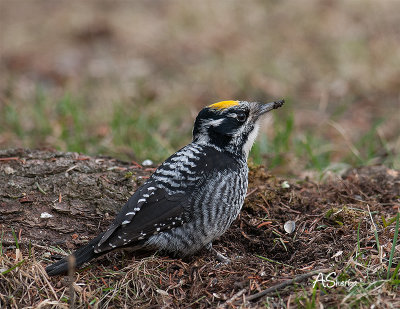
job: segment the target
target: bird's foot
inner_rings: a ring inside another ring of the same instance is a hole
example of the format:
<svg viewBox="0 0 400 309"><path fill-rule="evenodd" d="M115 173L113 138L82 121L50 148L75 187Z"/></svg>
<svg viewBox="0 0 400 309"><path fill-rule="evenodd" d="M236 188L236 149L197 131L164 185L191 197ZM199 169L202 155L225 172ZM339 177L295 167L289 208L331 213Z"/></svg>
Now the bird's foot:
<svg viewBox="0 0 400 309"><path fill-rule="evenodd" d="M209 243L206 247L216 258L216 259L221 262L218 264L230 264L231 260L215 249L213 248L212 243Z"/></svg>

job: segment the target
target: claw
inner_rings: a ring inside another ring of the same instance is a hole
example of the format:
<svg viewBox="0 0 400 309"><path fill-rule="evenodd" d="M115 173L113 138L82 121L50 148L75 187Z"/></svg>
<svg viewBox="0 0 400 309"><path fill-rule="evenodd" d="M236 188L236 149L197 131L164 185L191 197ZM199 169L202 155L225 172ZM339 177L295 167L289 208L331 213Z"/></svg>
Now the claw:
<svg viewBox="0 0 400 309"><path fill-rule="evenodd" d="M227 257L225 256L221 253L215 249L213 248L212 243L209 243L206 247L216 258L217 260L221 262L221 264L228 264L232 261Z"/></svg>

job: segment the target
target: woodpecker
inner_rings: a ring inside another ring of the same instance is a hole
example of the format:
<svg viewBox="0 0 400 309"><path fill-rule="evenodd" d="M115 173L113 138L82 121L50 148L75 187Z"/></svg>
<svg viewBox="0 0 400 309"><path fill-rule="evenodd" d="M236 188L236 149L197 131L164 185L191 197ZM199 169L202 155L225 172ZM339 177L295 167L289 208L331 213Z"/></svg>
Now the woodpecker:
<svg viewBox="0 0 400 309"><path fill-rule="evenodd" d="M212 242L223 234L237 217L243 205L248 185L248 173L247 158L257 135L261 119L266 113L283 105L284 99L275 102L267 103L240 101L223 101L207 106L200 111L194 123L192 142L179 150L158 167L150 178L134 193L123 207L109 228L85 245L72 253L77 267L94 258L118 248L130 248L134 250L149 250L165 252L181 257L191 255L205 247L214 253L219 260L228 260L212 247ZM51 276L68 272L68 257L65 258L47 267L46 271Z"/></svg>

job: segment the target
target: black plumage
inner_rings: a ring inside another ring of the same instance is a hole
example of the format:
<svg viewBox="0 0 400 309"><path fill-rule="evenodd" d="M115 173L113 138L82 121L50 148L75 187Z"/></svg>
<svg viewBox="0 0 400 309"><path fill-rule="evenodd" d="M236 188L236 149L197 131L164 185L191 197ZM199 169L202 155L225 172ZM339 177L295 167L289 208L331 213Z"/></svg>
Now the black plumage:
<svg viewBox="0 0 400 309"><path fill-rule="evenodd" d="M247 160L248 153L256 135L260 116L270 110L281 106L284 102L276 102L267 104L231 101L225 101L207 107L200 112L196 120L193 132L193 142L183 148L168 158L140 188L132 196L121 210L110 227L103 233L73 253L78 267L91 259L118 248L130 247L134 249L144 249L165 251L183 256L192 254L204 247L212 248L211 243L214 239L222 235L238 215L243 204L247 189L247 177L248 173ZM68 268L68 259L64 259L45 268L49 275L65 273Z"/></svg>

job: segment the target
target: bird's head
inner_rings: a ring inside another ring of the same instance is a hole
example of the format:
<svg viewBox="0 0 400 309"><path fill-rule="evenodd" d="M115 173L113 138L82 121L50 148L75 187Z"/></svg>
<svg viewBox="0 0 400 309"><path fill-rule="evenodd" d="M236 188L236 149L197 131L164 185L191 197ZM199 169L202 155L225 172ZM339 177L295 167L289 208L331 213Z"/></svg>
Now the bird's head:
<svg viewBox="0 0 400 309"><path fill-rule="evenodd" d="M240 101L224 101L212 104L202 109L199 113L194 124L193 135L193 142L201 144L208 144L239 155L244 155L247 157L256 137L258 132L260 119L268 112L272 110L280 107L284 104L284 100L280 100L275 102L267 103Z"/></svg>

